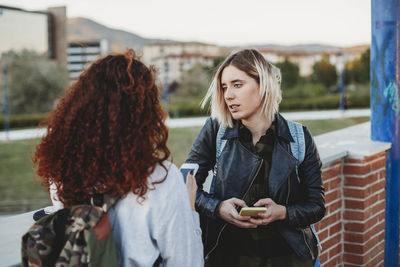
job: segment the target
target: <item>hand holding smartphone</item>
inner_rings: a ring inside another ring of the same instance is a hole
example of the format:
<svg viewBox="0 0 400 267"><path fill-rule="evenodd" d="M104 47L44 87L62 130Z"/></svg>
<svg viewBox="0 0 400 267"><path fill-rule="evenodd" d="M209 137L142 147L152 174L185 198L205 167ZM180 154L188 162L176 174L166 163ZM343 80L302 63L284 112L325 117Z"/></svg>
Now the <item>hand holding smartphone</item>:
<svg viewBox="0 0 400 267"><path fill-rule="evenodd" d="M267 209L266 207L243 207L240 211L239 215L244 216L258 217L259 212L260 213L264 213L268 210Z"/></svg>
<svg viewBox="0 0 400 267"><path fill-rule="evenodd" d="M195 203L197 187L196 180L195 181L194 177L196 174L199 167L199 165L195 163L185 163L181 166L180 170L183 176L184 181L186 185L188 191L191 208L194 212L195 210ZM192 173L192 176L190 176L188 182L187 179L188 173Z"/></svg>
<svg viewBox="0 0 400 267"><path fill-rule="evenodd" d="M196 163L184 163L180 168L180 170L183 176L184 181L186 184L186 180L188 173L190 173L192 170L192 175L195 176L199 168L199 165Z"/></svg>

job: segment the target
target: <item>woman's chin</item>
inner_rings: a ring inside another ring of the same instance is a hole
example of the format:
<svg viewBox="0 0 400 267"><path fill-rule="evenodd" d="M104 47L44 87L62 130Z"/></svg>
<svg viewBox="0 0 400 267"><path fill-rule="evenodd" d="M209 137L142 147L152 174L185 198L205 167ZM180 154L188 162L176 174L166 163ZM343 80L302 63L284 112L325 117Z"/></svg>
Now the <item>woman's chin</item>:
<svg viewBox="0 0 400 267"><path fill-rule="evenodd" d="M241 117L240 115L237 111L236 113L231 113L232 118L235 120L241 120L242 119L242 115Z"/></svg>

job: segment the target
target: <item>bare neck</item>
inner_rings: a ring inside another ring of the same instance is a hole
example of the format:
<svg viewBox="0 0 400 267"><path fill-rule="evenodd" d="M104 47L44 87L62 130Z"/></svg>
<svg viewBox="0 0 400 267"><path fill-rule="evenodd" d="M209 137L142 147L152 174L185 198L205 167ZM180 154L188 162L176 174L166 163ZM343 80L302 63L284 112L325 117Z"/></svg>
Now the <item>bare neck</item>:
<svg viewBox="0 0 400 267"><path fill-rule="evenodd" d="M266 132L269 127L270 127L272 123L273 122L268 120L265 116L264 116L251 120L242 120L243 125L245 125L247 129L248 128L252 135L253 143L254 146Z"/></svg>

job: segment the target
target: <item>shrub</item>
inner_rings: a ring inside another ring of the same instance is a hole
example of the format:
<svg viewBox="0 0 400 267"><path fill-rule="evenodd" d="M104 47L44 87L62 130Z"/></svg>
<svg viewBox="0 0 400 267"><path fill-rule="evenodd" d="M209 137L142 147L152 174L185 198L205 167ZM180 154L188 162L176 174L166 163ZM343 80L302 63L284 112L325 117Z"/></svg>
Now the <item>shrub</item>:
<svg viewBox="0 0 400 267"><path fill-rule="evenodd" d="M42 114L31 114L15 115L11 115L9 118L10 129L16 128L37 127L41 121L45 120L49 114L45 113L40 113ZM4 130L5 128L5 120L4 116L0 116L0 129Z"/></svg>
<svg viewBox="0 0 400 267"><path fill-rule="evenodd" d="M304 83L306 84L301 84L294 87L295 88L283 90L282 95L283 93L283 99L294 98L309 98L318 97L326 95L326 90L324 86L325 85L320 84Z"/></svg>
<svg viewBox="0 0 400 267"><path fill-rule="evenodd" d="M348 102L348 107L351 108L369 108L370 106L370 84L368 83L369 84L357 85L355 89L355 90L346 93L347 98Z"/></svg>
<svg viewBox="0 0 400 267"><path fill-rule="evenodd" d="M171 118L184 117L204 116L208 116L208 112L207 108L203 109L201 109L199 101L191 101L193 102L171 104L169 107L169 115Z"/></svg>
<svg viewBox="0 0 400 267"><path fill-rule="evenodd" d="M303 97L299 98L291 98L283 99L280 105L280 110L285 111L307 110L328 109L335 109L339 108L340 98L340 94L333 94L312 98Z"/></svg>

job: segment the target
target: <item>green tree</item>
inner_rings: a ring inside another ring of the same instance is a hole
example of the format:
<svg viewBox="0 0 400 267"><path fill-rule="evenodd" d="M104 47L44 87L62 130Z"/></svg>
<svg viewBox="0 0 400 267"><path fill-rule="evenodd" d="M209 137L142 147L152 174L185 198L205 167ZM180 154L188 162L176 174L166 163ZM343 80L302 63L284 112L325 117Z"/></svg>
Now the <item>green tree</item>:
<svg viewBox="0 0 400 267"><path fill-rule="evenodd" d="M205 71L207 71L209 76L212 77L214 76L218 68L223 62L227 57L228 56L220 56L222 57L215 58L213 61L213 65L211 66L205 66L203 67Z"/></svg>
<svg viewBox="0 0 400 267"><path fill-rule="evenodd" d="M278 68L280 68L281 71L282 81L281 87L283 90L293 88L298 82L300 78L298 65L291 62L286 58L285 61L276 64Z"/></svg>
<svg viewBox="0 0 400 267"><path fill-rule="evenodd" d="M180 96L190 97L194 98L204 96L207 89L210 83L211 78L210 74L203 66L199 65L195 65L192 69L182 74L176 93Z"/></svg>
<svg viewBox="0 0 400 267"><path fill-rule="evenodd" d="M328 89L337 83L338 77L335 66L329 63L329 59L325 56L322 60L314 64L313 69L313 73L310 79L314 82L323 84L326 88L327 89Z"/></svg>
<svg viewBox="0 0 400 267"><path fill-rule="evenodd" d="M42 56L33 51L24 50L17 53L12 51L2 55L2 60L7 62L8 69L9 99L10 113L14 114L35 113L41 113L50 111L54 106L56 100L67 87L69 82L68 73L67 69L56 62L50 60L44 56Z"/></svg>
<svg viewBox="0 0 400 267"><path fill-rule="evenodd" d="M359 84L368 83L370 80L370 49L367 49L361 56L361 57L347 63L345 69L345 80L346 84L352 83L353 84Z"/></svg>
<svg viewBox="0 0 400 267"><path fill-rule="evenodd" d="M226 54L225 56L221 56L215 59L214 59L213 63L213 67L219 67L219 65L221 65L223 61L227 58Z"/></svg>

